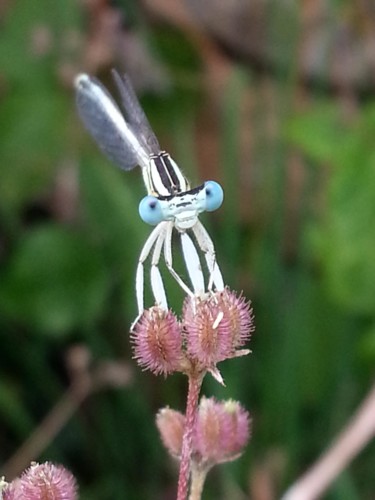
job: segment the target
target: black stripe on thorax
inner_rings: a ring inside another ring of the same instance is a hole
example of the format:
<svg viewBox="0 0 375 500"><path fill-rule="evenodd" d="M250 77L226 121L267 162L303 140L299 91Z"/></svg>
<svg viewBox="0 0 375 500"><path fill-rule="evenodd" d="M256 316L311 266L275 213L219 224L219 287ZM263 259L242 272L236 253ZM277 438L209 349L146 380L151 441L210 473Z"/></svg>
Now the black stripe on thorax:
<svg viewBox="0 0 375 500"><path fill-rule="evenodd" d="M174 187L176 193L181 192L181 185L179 180L176 174L175 169L171 163L170 158L170 157L167 152L162 152L161 155L164 161L164 163L169 175L172 182L172 186Z"/></svg>
<svg viewBox="0 0 375 500"><path fill-rule="evenodd" d="M162 152L156 155L152 155L151 158L154 162L161 181L166 190L173 196L175 194L181 192L181 185L174 168L170 161L169 156L166 152Z"/></svg>

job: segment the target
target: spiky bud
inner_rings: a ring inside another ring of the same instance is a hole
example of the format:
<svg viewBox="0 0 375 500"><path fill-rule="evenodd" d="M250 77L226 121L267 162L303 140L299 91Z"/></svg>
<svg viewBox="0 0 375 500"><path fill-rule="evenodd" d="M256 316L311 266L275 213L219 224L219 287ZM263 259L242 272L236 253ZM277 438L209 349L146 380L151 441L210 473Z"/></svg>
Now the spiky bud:
<svg viewBox="0 0 375 500"><path fill-rule="evenodd" d="M133 346L134 357L142 368L149 370L155 374L162 374L166 375L172 372L180 369L183 358L181 328L174 314L159 307L155 306L145 311L138 322L137 322L131 335Z"/></svg>
<svg viewBox="0 0 375 500"><path fill-rule="evenodd" d="M156 419L156 423L164 445L171 455L178 458L181 453L182 442L185 423L185 416L181 413L167 407L160 410L157 415Z"/></svg>
<svg viewBox="0 0 375 500"><path fill-rule="evenodd" d="M33 463L21 476L5 487L3 494L4 500L75 500L78 498L76 481L73 475L61 465L55 465L49 462L42 463L44 464Z"/></svg>
<svg viewBox="0 0 375 500"><path fill-rule="evenodd" d="M255 329L254 322L253 311L251 307L251 303L241 294L239 296L234 292L226 288L225 290L216 294L216 298L219 308L223 313L224 317L230 324L230 329L232 340L232 347L233 351L238 348L243 346L250 338Z"/></svg>
<svg viewBox="0 0 375 500"><path fill-rule="evenodd" d="M241 454L250 437L250 427L251 421L248 412L242 408L238 402L231 400L220 402L212 398L201 398L193 430L192 456L198 465L210 468L215 464L234 460ZM185 422L184 415L167 407L158 412L156 422L164 445L171 455L180 458Z"/></svg>
<svg viewBox="0 0 375 500"><path fill-rule="evenodd" d="M237 349L245 344L254 329L253 324L252 310L249 303L242 296L238 296L232 291L225 289L202 299L189 297L185 300L183 314L183 322L186 338L188 354L207 369L211 368L221 361L238 355ZM249 352L242 350L240 354L246 354Z"/></svg>
<svg viewBox="0 0 375 500"><path fill-rule="evenodd" d="M0 498L3 500L14 500L21 499L22 497L22 491L19 486L20 481L17 477L17 479L15 479L10 483L5 483L5 481L1 484L0 493Z"/></svg>
<svg viewBox="0 0 375 500"><path fill-rule="evenodd" d="M203 398L200 403L195 427L194 440L194 444L199 462L212 465L218 463L230 461L238 457L241 453L249 438L250 432L250 420L248 412L243 409L239 403L231 400L224 402L218 402L213 398Z"/></svg>
<svg viewBox="0 0 375 500"><path fill-rule="evenodd" d="M229 356L231 352L230 324L227 318L223 319L223 314L213 296L203 300L189 297L185 300L183 314L183 321L186 333L186 340L188 353L192 358L197 360L206 367L210 367L221 361Z"/></svg>

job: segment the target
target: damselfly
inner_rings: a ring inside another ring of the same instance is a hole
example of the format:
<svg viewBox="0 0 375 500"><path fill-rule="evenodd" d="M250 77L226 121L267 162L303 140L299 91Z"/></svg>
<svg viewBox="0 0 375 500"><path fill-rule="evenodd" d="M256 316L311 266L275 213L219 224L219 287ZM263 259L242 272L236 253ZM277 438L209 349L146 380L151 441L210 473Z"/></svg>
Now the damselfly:
<svg viewBox="0 0 375 500"><path fill-rule="evenodd" d="M107 157L119 167L128 171L140 165L148 195L140 201L139 214L145 222L156 226L146 241L139 258L136 275L136 295L139 314L144 311L144 264L151 253L151 268L150 275L151 287L156 303L161 307L167 309L167 299L159 267L160 258L163 250L166 267L185 292L192 296L199 296L214 289L221 291L224 287L223 280L216 260L213 242L197 216L202 212L215 210L221 205L223 198L223 191L218 183L210 180L192 190L187 180L169 154L161 150L158 142L141 107L128 77L113 71L113 76L121 98L123 113L107 90L97 79L86 74L78 75L75 82L78 111L85 126ZM172 246L172 237L173 229L177 230L181 238L182 251L193 290L188 287L173 267ZM195 244L187 232L193 233L197 246L204 254L209 274L206 288L199 257Z"/></svg>

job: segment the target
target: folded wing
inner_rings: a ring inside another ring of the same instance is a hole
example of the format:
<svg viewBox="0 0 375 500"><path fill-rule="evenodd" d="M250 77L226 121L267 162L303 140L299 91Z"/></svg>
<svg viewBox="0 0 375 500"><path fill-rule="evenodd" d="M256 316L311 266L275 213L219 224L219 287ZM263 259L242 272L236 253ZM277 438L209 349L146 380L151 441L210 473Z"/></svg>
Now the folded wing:
<svg viewBox="0 0 375 500"><path fill-rule="evenodd" d="M148 166L149 160L149 156L152 152L151 148L145 147L144 141L139 138L136 126L131 124L126 121L118 106L104 86L95 78L85 74L77 75L75 82L76 90L76 101L79 114L85 126L105 155L115 164L126 171L132 169L137 165L144 167ZM127 111L130 117L135 113ZM136 100L136 104L140 108L138 101ZM130 107L130 97L128 104Z"/></svg>

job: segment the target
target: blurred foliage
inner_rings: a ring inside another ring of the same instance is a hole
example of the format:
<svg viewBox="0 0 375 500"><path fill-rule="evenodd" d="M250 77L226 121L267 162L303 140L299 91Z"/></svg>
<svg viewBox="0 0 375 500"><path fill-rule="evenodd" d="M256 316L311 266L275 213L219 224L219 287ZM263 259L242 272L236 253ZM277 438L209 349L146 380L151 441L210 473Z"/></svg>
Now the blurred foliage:
<svg viewBox="0 0 375 500"><path fill-rule="evenodd" d="M2 280L2 294L0 298L4 316L8 315L13 320L43 333L64 333L76 327L91 326L92 322L100 316L104 303L106 288L106 276L104 272L103 263L99 256L88 243L86 239L81 239L78 234L72 234L62 228L44 225L19 241L19 247L15 249Z"/></svg>
<svg viewBox="0 0 375 500"><path fill-rule="evenodd" d="M313 160L330 165L333 170L327 189L327 206L322 225L316 227L312 235L313 251L319 256L323 266L328 289L339 303L348 310L358 313L373 315L375 310L375 262L373 257L375 245L375 231L372 224L375 219L375 153L371 145L375 129L375 108L373 103L363 106L361 114L348 123L343 122L342 111L331 103L323 103L303 117L297 117L293 122L290 129L290 136Z"/></svg>
<svg viewBox="0 0 375 500"><path fill-rule="evenodd" d="M204 388L206 394L238 399L254 414L253 440L242 458L228 467L220 467L209 475L205 498L235 498L240 489L256 500L249 488L259 470L266 470L277 496L322 452L345 424L370 387L375 357L375 155L373 145L375 129L375 102L373 94L360 101L356 95L308 88L308 99L299 103L301 85L297 77L298 29L284 33L276 29L282 22L282 9L276 9L267 44L277 44L275 55L283 64L283 70L264 74L215 52L180 25L158 21L136 2L118 1L118 10L104 2L56 2L21 0L3 7L0 41L0 231L0 306L1 346L0 381L1 463L5 463L63 395L71 376L64 357L69 347L82 343L90 350L93 363L122 360L134 369L133 382L124 388L106 388L91 395L38 459L59 461L75 472L81 487L82 500L173 498L177 471L163 450L153 422L156 411L166 405L183 409L187 381L178 375L165 380L141 373L131 358L128 329L136 314L134 281L137 258L150 229L139 220L137 206L144 192L139 170L123 173L109 165L89 138L76 116L72 82L75 73L91 67L108 83L110 65L135 71L133 79L143 82L142 102L163 147L171 151L193 183L215 177L225 186L225 204L217 214L202 216L212 235L227 284L253 300L257 329L252 342L252 356L222 364L226 388L207 378ZM371 465L375 460L374 444L366 449L332 487L326 499L370 499L375 489ZM181 305L182 294L168 275L165 282L176 312ZM142 70L142 57L132 62L126 47L138 50L141 42L150 55ZM113 18L116 12L124 14L116 37L123 52L113 49ZM103 40L98 40L106 25L109 59L102 55ZM335 9L344 9L346 2L335 2Z"/></svg>

